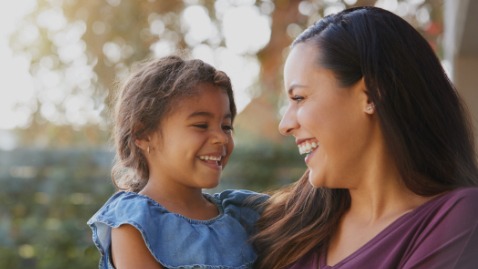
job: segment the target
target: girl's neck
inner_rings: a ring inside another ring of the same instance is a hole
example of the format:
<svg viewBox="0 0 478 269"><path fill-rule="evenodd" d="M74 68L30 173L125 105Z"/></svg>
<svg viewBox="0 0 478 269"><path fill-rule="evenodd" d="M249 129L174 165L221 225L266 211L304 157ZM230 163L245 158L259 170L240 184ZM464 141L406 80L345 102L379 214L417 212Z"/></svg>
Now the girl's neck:
<svg viewBox="0 0 478 269"><path fill-rule="evenodd" d="M187 187L181 188L171 188L167 186L157 186L150 181L140 192L140 194L147 196L156 201L169 211L175 213L179 214L191 219L204 220L212 219L218 215L219 211L216 205L207 199L205 197L200 188L191 188Z"/></svg>

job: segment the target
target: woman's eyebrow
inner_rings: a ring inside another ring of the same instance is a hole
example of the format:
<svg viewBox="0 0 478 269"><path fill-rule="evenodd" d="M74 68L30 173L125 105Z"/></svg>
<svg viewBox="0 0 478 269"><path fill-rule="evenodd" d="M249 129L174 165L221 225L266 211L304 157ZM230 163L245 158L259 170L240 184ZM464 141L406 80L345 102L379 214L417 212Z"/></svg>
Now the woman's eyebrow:
<svg viewBox="0 0 478 269"><path fill-rule="evenodd" d="M288 93L289 95L293 95L293 91L297 88L306 88L306 86L301 84L296 83L292 83L289 87L288 89Z"/></svg>

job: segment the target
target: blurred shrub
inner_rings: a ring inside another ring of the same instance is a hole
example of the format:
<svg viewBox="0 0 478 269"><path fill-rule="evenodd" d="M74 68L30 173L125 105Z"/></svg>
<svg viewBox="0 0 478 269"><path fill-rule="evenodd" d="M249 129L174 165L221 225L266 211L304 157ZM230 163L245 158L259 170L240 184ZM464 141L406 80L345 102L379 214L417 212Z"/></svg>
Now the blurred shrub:
<svg viewBox="0 0 478 269"><path fill-rule="evenodd" d="M19 149L12 151L0 151L0 182L2 186L0 194L0 268L25 268L40 269L73 268L77 269L98 267L99 254L92 242L90 229L85 223L95 213L114 191L110 178L110 172L113 156L112 151L97 149L41 150L35 149ZM265 142L259 146L237 147L224 173L223 180L218 188L208 191L212 192L228 188L243 188L261 191L288 183L297 178L304 170L304 165L297 153L297 148L276 147Z"/></svg>
<svg viewBox="0 0 478 269"><path fill-rule="evenodd" d="M251 189L257 191L266 191L275 189L292 182L298 179L304 172L306 168L303 159L299 154L295 144L287 143L283 145L266 141L257 141L246 145L240 145L236 147L223 173L223 179L218 188L220 190L228 188L242 188Z"/></svg>
<svg viewBox="0 0 478 269"><path fill-rule="evenodd" d="M43 269L66 268L97 268L99 256L91 240L91 234L86 222L91 215L95 212L113 191L112 183L108 180L112 157L112 153L105 150L44 150L21 149L0 152L0 180L2 187L0 195L0 268L39 268Z"/></svg>

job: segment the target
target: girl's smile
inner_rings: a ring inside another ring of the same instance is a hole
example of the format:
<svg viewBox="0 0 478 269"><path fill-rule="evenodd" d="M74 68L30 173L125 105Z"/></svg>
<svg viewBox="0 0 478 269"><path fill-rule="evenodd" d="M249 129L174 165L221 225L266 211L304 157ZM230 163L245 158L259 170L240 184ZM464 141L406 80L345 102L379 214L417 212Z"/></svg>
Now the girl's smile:
<svg viewBox="0 0 478 269"><path fill-rule="evenodd" d="M222 170L223 168L223 161L226 156L226 154L220 153L210 153L212 154L202 155L198 157L198 158L207 165L212 168L218 170Z"/></svg>

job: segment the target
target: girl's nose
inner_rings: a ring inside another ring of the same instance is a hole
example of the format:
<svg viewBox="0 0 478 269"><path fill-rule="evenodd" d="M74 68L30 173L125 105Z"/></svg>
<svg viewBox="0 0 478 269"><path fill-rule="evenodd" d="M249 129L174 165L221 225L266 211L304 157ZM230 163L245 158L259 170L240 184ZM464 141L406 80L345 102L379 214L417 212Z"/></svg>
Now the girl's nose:
<svg viewBox="0 0 478 269"><path fill-rule="evenodd" d="M279 124L279 131L282 135L286 136L291 135L294 129L298 128L298 124L296 120L294 111L291 111L290 106L286 111L281 120Z"/></svg>
<svg viewBox="0 0 478 269"><path fill-rule="evenodd" d="M220 130L214 132L213 139L214 140L212 140L214 144L227 144L229 141L228 133L227 135L224 131L225 130L220 129Z"/></svg>

